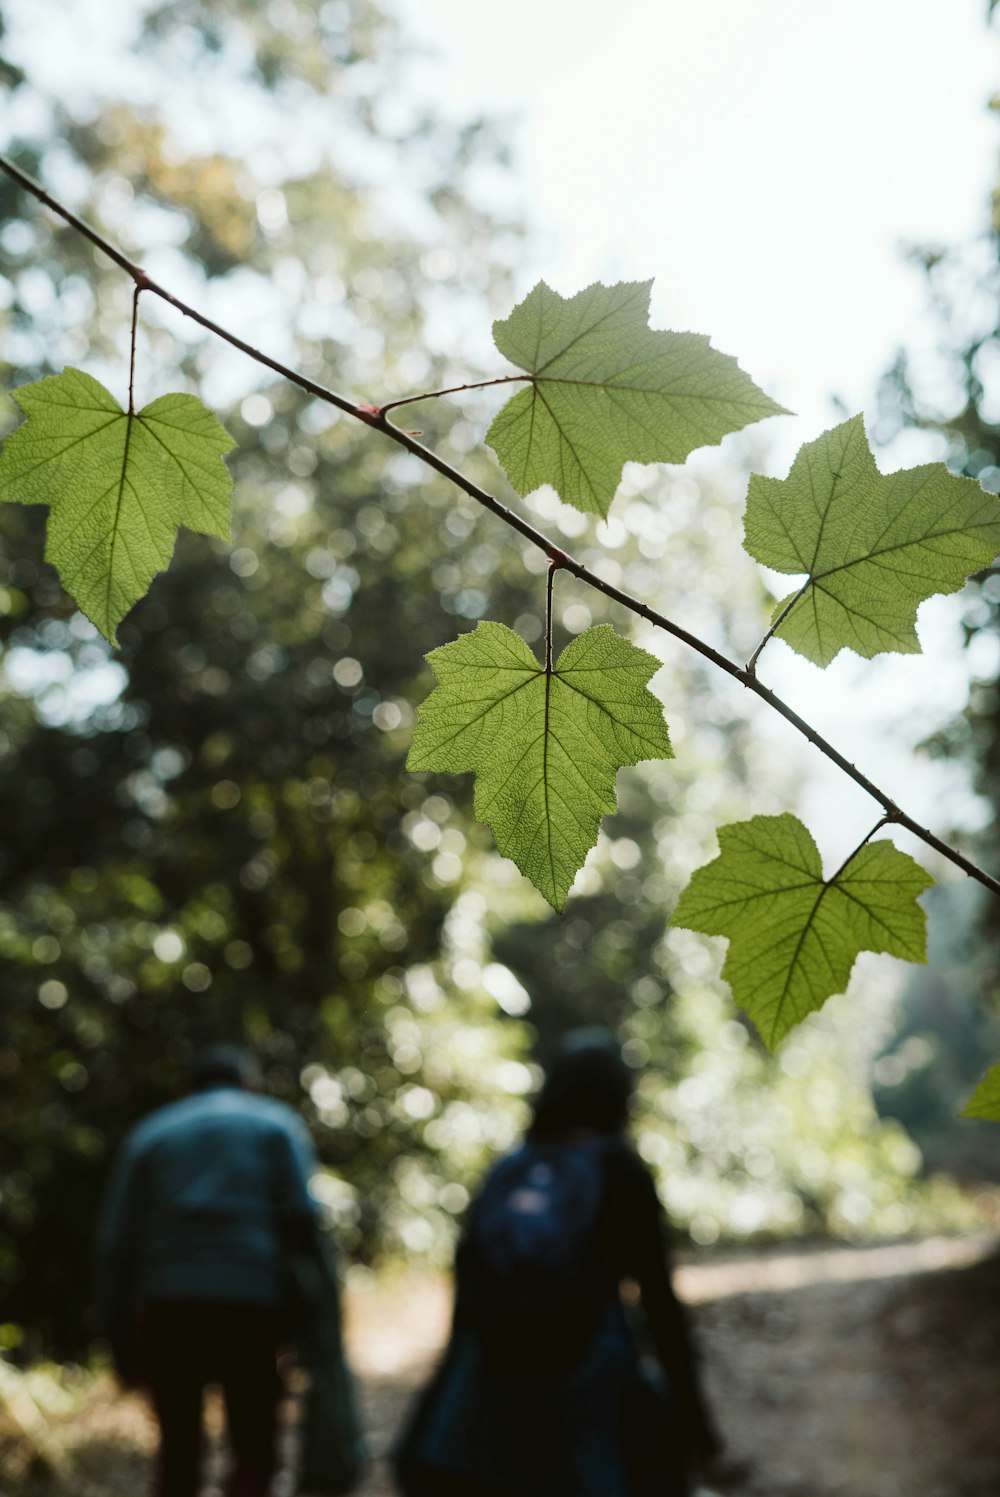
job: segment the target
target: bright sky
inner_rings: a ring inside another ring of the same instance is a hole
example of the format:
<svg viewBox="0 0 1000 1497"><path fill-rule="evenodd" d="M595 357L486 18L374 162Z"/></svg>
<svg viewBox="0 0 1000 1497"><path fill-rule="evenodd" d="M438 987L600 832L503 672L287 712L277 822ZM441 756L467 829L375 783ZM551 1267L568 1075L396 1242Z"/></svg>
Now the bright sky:
<svg viewBox="0 0 1000 1497"><path fill-rule="evenodd" d="M533 232L521 277L523 291L541 274L566 294L595 279L655 277L653 323L708 333L778 399L803 415L804 424L772 423L778 452L796 446L830 421L829 394L841 393L853 408L869 407L875 381L894 348L911 334L923 308L919 278L901 263L902 244L963 240L981 228L1000 146L997 118L984 107L1000 81L1000 49L985 23L987 0L841 0L833 7L794 0L518 0L387 0L401 15L405 40L423 51L422 87L438 110L461 121L478 112L508 122L516 194ZM10 0L11 44L38 86L52 97L75 98L113 69L114 86L139 95L156 85L135 61L121 64L119 46L135 30L136 8L120 0ZM186 126L216 146L230 122L178 77L174 110L183 98ZM52 45L51 18L58 17L58 45ZM251 120L239 126L252 139Z"/></svg>
<svg viewBox="0 0 1000 1497"><path fill-rule="evenodd" d="M1000 147L997 118L985 107L1000 82L1000 49L986 25L986 0L840 0L834 8L787 0L580 0L506 0L502 10L459 0L402 0L409 33L437 56L425 66L439 107L459 115L478 110L508 119L521 205L534 233L519 290L542 275L566 295L591 281L655 276L653 324L705 332L800 418L769 422L769 470L783 475L797 447L840 419L829 398L840 394L851 410L873 411L875 386L899 344L918 339L925 308L921 278L901 260L907 243L958 243L983 230ZM966 684L953 603L938 601L920 611L925 657L885 657L871 665L846 654L825 674L772 643L762 675L915 815L940 828L953 815L976 819L957 775L914 761L908 748L964 703ZM803 811L832 861L848 851L872 823L872 802L815 754ZM775 744L788 746L787 730L775 723Z"/></svg>
<svg viewBox="0 0 1000 1497"><path fill-rule="evenodd" d="M1000 137L986 105L1000 78L998 47L985 26L986 0L841 0L831 8L793 0L504 0L502 8L455 0L402 0L409 35L439 53L433 95L448 112L482 111L510 119L515 168L527 216L536 230L536 263L525 267L524 290L540 273L566 294L595 279L656 277L653 322L707 333L784 403L807 417L812 427L829 423L828 394L841 393L854 408L869 404L874 381L921 311L919 279L900 265L900 246L913 241L959 241L982 228Z"/></svg>

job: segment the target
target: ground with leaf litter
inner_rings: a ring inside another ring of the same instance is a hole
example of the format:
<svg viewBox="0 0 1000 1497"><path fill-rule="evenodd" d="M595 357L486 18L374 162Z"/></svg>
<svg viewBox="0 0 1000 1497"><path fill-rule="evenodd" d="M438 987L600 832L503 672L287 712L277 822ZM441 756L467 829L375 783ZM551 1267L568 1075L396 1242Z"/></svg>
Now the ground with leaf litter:
<svg viewBox="0 0 1000 1497"><path fill-rule="evenodd" d="M1000 1256L994 1239L936 1239L895 1246L774 1251L682 1266L678 1285L691 1304L703 1350L710 1392L732 1455L748 1462L748 1473L730 1490L742 1497L996 1497L1000 1483ZM448 1290L442 1280L406 1275L393 1282L355 1288L350 1298L350 1332L376 1464L359 1497L388 1497L393 1490L383 1458L415 1387L427 1373L448 1321ZM97 1384L73 1418L49 1421L50 1432L73 1465L61 1477L24 1463L27 1443L8 1440L1 1497L110 1497L144 1490L152 1430L140 1400L117 1397L107 1382ZM204 1497L218 1497L222 1454L216 1449ZM283 1497L292 1492L289 1477L275 1489Z"/></svg>

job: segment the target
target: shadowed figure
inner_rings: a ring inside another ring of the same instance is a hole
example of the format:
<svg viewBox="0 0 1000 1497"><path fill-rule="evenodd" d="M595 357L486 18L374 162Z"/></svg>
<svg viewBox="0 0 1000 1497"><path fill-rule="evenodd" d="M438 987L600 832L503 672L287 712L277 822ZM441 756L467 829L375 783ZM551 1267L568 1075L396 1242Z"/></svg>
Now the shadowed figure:
<svg viewBox="0 0 1000 1497"><path fill-rule="evenodd" d="M148 1388L161 1432L155 1487L156 1497L197 1497L203 1438L202 1407L206 1384L221 1383L235 1465L226 1489L230 1497L265 1497L274 1472L278 1404L282 1393L276 1354L292 1337L292 1319L306 1281L314 1309L325 1314L339 1359L339 1312L331 1266L321 1241L316 1204L307 1187L317 1161L303 1123L289 1107L254 1093L257 1077L249 1056L234 1047L213 1045L197 1056L192 1094L149 1115L125 1139L110 1182L98 1233L98 1290L116 1365L124 1381ZM347 1477L326 1490L348 1490Z"/></svg>
<svg viewBox="0 0 1000 1497"><path fill-rule="evenodd" d="M611 1032L592 1026L564 1037L536 1103L534 1119L523 1146L496 1163L471 1207L456 1258L456 1299L451 1337L440 1368L417 1405L396 1452L396 1473L406 1497L650 1497L679 1497L688 1490L688 1472L711 1462L720 1448L700 1388L684 1313L672 1290L666 1227L651 1176L625 1136L631 1077ZM621 1289L628 1283L638 1288L628 1307Z"/></svg>

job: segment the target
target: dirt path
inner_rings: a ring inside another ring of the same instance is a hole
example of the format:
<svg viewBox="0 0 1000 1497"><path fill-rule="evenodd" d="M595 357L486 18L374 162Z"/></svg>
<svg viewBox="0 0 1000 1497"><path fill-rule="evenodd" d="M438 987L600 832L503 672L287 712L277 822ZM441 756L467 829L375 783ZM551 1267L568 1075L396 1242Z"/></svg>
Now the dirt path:
<svg viewBox="0 0 1000 1497"><path fill-rule="evenodd" d="M984 1240L960 1243L938 1240L904 1247L783 1255L738 1267L727 1285L723 1264L689 1272L690 1298L702 1298L699 1321L710 1393L733 1451L753 1462L753 1475L740 1491L752 1497L996 1497L1000 1490L1000 1431L996 1419L1000 1387L1000 1257L985 1257L996 1245Z"/></svg>
<svg viewBox="0 0 1000 1497"><path fill-rule="evenodd" d="M995 1239L963 1238L872 1248L780 1251L683 1266L678 1271L678 1289L693 1308L711 1398L732 1454L750 1461L751 1473L738 1489L739 1497L996 1497L1000 1490L1000 1260ZM393 1490L384 1458L414 1389L426 1377L445 1334L449 1307L448 1286L439 1279L406 1274L393 1282L354 1286L349 1297L349 1337L376 1463L358 1497L388 1497ZM148 1416L138 1399L114 1397L107 1384L64 1431L76 1471L62 1480L9 1474L0 1482L0 1497L84 1497L142 1493L152 1437ZM290 1497L292 1486L285 1480L275 1497ZM220 1494L214 1480L204 1497Z"/></svg>

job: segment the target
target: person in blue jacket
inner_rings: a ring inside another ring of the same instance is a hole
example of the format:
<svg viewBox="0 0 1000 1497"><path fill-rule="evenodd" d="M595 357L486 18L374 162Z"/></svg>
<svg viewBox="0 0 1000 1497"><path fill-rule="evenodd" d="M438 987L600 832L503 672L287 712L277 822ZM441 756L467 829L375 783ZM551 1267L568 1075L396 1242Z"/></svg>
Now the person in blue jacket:
<svg viewBox="0 0 1000 1497"><path fill-rule="evenodd" d="M161 1433L155 1491L158 1497L197 1497L201 1454L203 1392L208 1382L221 1382L235 1467L227 1490L230 1497L265 1497L274 1471L277 1413L281 1390L276 1354L288 1339L294 1256L318 1252L318 1209L308 1185L317 1160L303 1123L289 1107L255 1093L256 1073L249 1055L234 1046L211 1046L197 1055L192 1094L149 1115L126 1137L110 1181L98 1233L99 1296L116 1365L125 1382L148 1387Z"/></svg>

